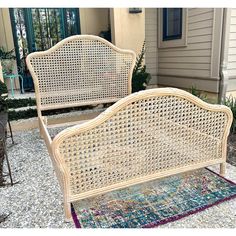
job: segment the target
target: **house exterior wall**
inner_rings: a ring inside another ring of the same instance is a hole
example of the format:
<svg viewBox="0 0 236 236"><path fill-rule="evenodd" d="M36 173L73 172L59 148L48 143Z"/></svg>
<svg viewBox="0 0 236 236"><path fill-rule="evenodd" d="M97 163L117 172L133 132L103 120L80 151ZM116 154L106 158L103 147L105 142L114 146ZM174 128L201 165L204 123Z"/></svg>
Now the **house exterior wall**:
<svg viewBox="0 0 236 236"><path fill-rule="evenodd" d="M223 15L223 9L203 8L189 8L187 11L187 16L186 20L187 28L186 32L187 36L187 46L179 47L157 48L157 75L158 73L157 81L158 85L165 86L170 86L184 88L190 88L194 85L198 89L210 92L217 93L219 92L219 82L220 78L219 73L221 40L221 36ZM161 18L159 23L158 21L157 27L160 27L162 19ZM158 16L160 9L157 9ZM159 40L162 35L158 35ZM150 63L148 59L146 63Z"/></svg>
<svg viewBox="0 0 236 236"><path fill-rule="evenodd" d="M14 43L13 39L11 23L10 19L9 8L0 8L0 47L4 47L8 51L14 48ZM13 81L16 83L14 84L16 89L19 89L20 87L19 81L18 79ZM8 80L4 82L6 82L8 89L10 89L10 81ZM17 66L15 61L14 71L12 72L17 73Z"/></svg>
<svg viewBox="0 0 236 236"><path fill-rule="evenodd" d="M145 39L145 11L143 7L142 9L142 13L134 14L130 14L128 8L115 8L111 9L111 22L112 40L113 44L114 44L118 47L125 49L129 49L135 51L136 54L139 54L142 48L143 43Z"/></svg>
<svg viewBox="0 0 236 236"><path fill-rule="evenodd" d="M81 34L85 34L100 35L98 34L102 31L108 30L109 20L108 13L109 15L109 9L107 8L79 8L80 20Z"/></svg>
<svg viewBox="0 0 236 236"><path fill-rule="evenodd" d="M146 8L145 11L145 37L146 47L145 60L147 72L151 74L152 78L149 84L152 85L157 85L158 83L157 79L158 69L158 49L157 47L158 43L157 39L158 37L157 28L158 30L157 23L157 18L158 14L157 13L157 9L153 8Z"/></svg>
<svg viewBox="0 0 236 236"><path fill-rule="evenodd" d="M229 22L229 30L228 32L229 34L227 38L228 40L228 42L226 42L228 47L227 69L228 79L228 84L227 91L236 91L236 8L233 8L229 10L230 19ZM236 92L232 93L235 94L236 94Z"/></svg>

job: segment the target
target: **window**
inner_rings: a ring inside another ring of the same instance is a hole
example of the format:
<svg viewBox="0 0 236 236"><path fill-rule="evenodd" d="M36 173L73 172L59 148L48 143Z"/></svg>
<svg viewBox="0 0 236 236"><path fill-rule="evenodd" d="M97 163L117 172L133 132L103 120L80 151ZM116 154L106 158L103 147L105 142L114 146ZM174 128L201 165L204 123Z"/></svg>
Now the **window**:
<svg viewBox="0 0 236 236"><path fill-rule="evenodd" d="M186 33L187 29L187 9L179 8L162 8L164 9L159 9L158 26L158 47L162 48L187 46L187 37Z"/></svg>
<svg viewBox="0 0 236 236"><path fill-rule="evenodd" d="M163 11L163 41L169 40L180 39L182 36L182 9L180 8L164 8Z"/></svg>

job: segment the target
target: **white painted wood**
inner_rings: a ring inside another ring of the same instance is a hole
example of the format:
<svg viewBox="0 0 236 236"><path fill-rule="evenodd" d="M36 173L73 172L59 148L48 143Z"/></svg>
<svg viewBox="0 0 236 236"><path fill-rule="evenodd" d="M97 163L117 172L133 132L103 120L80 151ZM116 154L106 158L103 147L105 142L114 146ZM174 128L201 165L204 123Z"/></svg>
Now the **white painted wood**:
<svg viewBox="0 0 236 236"><path fill-rule="evenodd" d="M85 123L68 128L62 131L54 138L52 142L45 137L47 134L46 128L43 134L60 184L64 199L65 217L70 219L71 215L69 207L69 203L75 201L140 183L162 177L205 167L214 164L222 164L226 162L227 146L227 141L233 117L230 109L226 106L209 104L187 92L178 89L170 88L164 88L160 89L151 89L132 94L122 99L95 118ZM156 157L147 162L146 157L146 145L145 141L150 139L140 139L140 131L144 130L148 137L155 140L155 144L149 147L151 155ZM108 126L117 129L122 129L122 133L126 134L130 137L124 141L118 134L107 129ZM135 121L140 117L144 120L149 119L147 129L138 122ZM136 140L138 139L141 145L141 149L137 149L130 140ZM120 120L128 124L132 123L133 127L129 129L125 126L120 127ZM170 113L169 106L181 110L178 114ZM158 120L161 128L162 132L155 130ZM196 123L192 124L193 116L200 121ZM148 107L149 112L145 112L141 107ZM224 174L224 166L221 165L221 174ZM114 152L107 153L103 150L114 150ZM85 176L81 173L86 171L91 168ZM110 138L114 139L114 144L110 143ZM105 149L99 151L100 144ZM75 164L82 172L75 169ZM174 133L168 128L173 127ZM124 151L130 154L127 160L127 155ZM176 139L181 140L175 144ZM104 135L109 138L104 140ZM171 122L168 116L172 116ZM112 171L115 175L109 175ZM123 148L119 147L121 142ZM167 157L162 155L168 153ZM103 176L108 177L103 180ZM160 104L152 101L158 101ZM74 147L80 147L76 150ZM149 115L151 110L152 116ZM161 117L165 117L162 121ZM140 175L140 168L142 171Z"/></svg>
<svg viewBox="0 0 236 236"><path fill-rule="evenodd" d="M192 76L209 77L210 77L210 71L208 70L204 70L200 69L202 70L196 69L197 70L189 69L170 69L172 70L168 69L163 69L159 68L158 70L158 74L164 75L181 76L187 76L185 77Z"/></svg>
<svg viewBox="0 0 236 236"><path fill-rule="evenodd" d="M228 82L228 87L227 91L236 91L236 80L234 74L232 76L231 73L229 73L229 78L231 75L231 77Z"/></svg>
<svg viewBox="0 0 236 236"><path fill-rule="evenodd" d="M200 17L200 15L210 12L214 11L213 10L212 8L190 8L189 10L189 14L190 18L192 16L196 16Z"/></svg>
<svg viewBox="0 0 236 236"><path fill-rule="evenodd" d="M153 74L155 77L156 73L156 70L157 72L156 68L148 68L147 66L148 73L150 73L153 78ZM155 83L150 83L150 85L153 85Z"/></svg>
<svg viewBox="0 0 236 236"><path fill-rule="evenodd" d="M236 68L229 69L228 67L228 75L232 77L235 77L236 80Z"/></svg>
<svg viewBox="0 0 236 236"><path fill-rule="evenodd" d="M149 37L157 37L157 33L155 31L151 30L147 31L149 30L145 30L145 34L146 38Z"/></svg>
<svg viewBox="0 0 236 236"><path fill-rule="evenodd" d="M231 25L236 25L236 17L233 17L231 14Z"/></svg>
<svg viewBox="0 0 236 236"><path fill-rule="evenodd" d="M213 20L211 19L209 20L202 21L200 22L192 23L188 25L189 30L198 29L200 29L206 27L212 27L213 23Z"/></svg>
<svg viewBox="0 0 236 236"><path fill-rule="evenodd" d="M147 21L146 25L149 24L146 28L146 37L150 42L147 51L149 54L149 58L157 55L158 71L157 69L158 78L164 75L171 77L173 76L192 77L204 78L211 77L211 74L215 79L211 84L214 88L210 89L216 91L218 84L216 81L217 76L215 72L213 75L211 73L212 68L211 64L214 60L216 63L219 59L218 47L216 58L212 59L213 52L212 51L212 46L216 47L217 43L212 44L213 38L213 31L215 12L216 9L212 8L188 8L187 27L187 46L183 47L176 47L173 43L173 47L170 46L166 48L159 48L156 55L156 48L154 39L150 39L155 37L158 30L160 35L160 29L154 28L152 33L151 30L152 27L159 27L153 23L155 20L160 21L160 25L162 24L160 15L156 17L158 15L152 13L156 11L154 9L150 9L145 12ZM154 72L156 60L148 60L150 71ZM219 26L220 22L216 22L215 32ZM203 81L199 81L198 86L203 83ZM218 70L216 66L214 71ZM207 89L211 87L207 86Z"/></svg>
<svg viewBox="0 0 236 236"><path fill-rule="evenodd" d="M232 47L230 49L229 47L228 53L229 51L229 55L234 55L236 58L236 48Z"/></svg>
<svg viewBox="0 0 236 236"><path fill-rule="evenodd" d="M200 64L194 63L159 63L159 69L185 69L189 70L190 69L199 70L197 69L204 70L209 70L210 68L210 62L209 64L205 63L198 63Z"/></svg>
<svg viewBox="0 0 236 236"><path fill-rule="evenodd" d="M236 9L234 8L232 8L230 14L231 12L230 21L230 29L228 43L229 48L228 49L228 55L227 72L230 79L230 80L228 83L227 90L230 91L235 90L236 88Z"/></svg>
<svg viewBox="0 0 236 236"><path fill-rule="evenodd" d="M205 78L196 76L192 77L188 76L189 77L179 76L171 76L159 75L158 78L158 84L162 86L176 87L181 88L186 88L188 89L192 87L192 86L196 86L199 90L207 91L215 93L218 93L219 91L219 80L217 80L210 78L205 77Z"/></svg>
<svg viewBox="0 0 236 236"><path fill-rule="evenodd" d="M236 17L236 9L234 8L232 8L231 18L232 17Z"/></svg>
<svg viewBox="0 0 236 236"><path fill-rule="evenodd" d="M163 9L159 8L161 9L158 9L158 48L162 48L179 47L186 47L187 45L187 41L188 23L188 10L187 8L183 8L182 11L182 33L181 38L173 40L171 40L163 41L162 34L163 36L163 25L162 21L163 17Z"/></svg>
<svg viewBox="0 0 236 236"><path fill-rule="evenodd" d="M200 36L198 35L190 37L188 37L188 44L195 43L208 42L212 42L212 34L208 34L210 35L205 35L201 36L200 34Z"/></svg>
<svg viewBox="0 0 236 236"><path fill-rule="evenodd" d="M212 52L211 59L211 77L220 77L220 67L221 49L221 42L223 26L223 9L221 8L217 8L215 9L214 10L214 19L213 28L212 43L212 47L211 54Z"/></svg>
<svg viewBox="0 0 236 236"><path fill-rule="evenodd" d="M183 57L188 56L193 57L197 56L201 57L206 56L211 56L211 51L206 49L207 50L203 50L199 49L199 50L180 51L172 51L164 52L159 50L158 54L159 54L160 57ZM161 61L160 62L161 64Z"/></svg>
<svg viewBox="0 0 236 236"><path fill-rule="evenodd" d="M146 46L148 51L148 48L153 48L151 49L157 51L157 45L156 47L157 43L157 40L153 40L151 39L147 41L146 42Z"/></svg>
<svg viewBox="0 0 236 236"><path fill-rule="evenodd" d="M211 47L212 43L210 42L195 42L193 43L187 45L189 46L182 48L183 47L177 48L166 48L161 50L162 52L166 52L171 51L171 52L176 51L187 51L196 50L203 49L207 49L211 50Z"/></svg>
<svg viewBox="0 0 236 236"><path fill-rule="evenodd" d="M231 31L229 39L232 40L236 39L236 33L232 33Z"/></svg>
<svg viewBox="0 0 236 236"><path fill-rule="evenodd" d="M209 20L211 20L213 17L213 11L209 11L211 12L208 12L201 14L201 16L198 15L192 16L189 15L189 24L193 23L198 22Z"/></svg>
<svg viewBox="0 0 236 236"><path fill-rule="evenodd" d="M230 33L236 33L236 25L231 24L230 27Z"/></svg>
<svg viewBox="0 0 236 236"><path fill-rule="evenodd" d="M233 62L228 62L228 67L227 65L228 70L232 69L236 69L236 64L233 60Z"/></svg>
<svg viewBox="0 0 236 236"><path fill-rule="evenodd" d="M161 63L166 63L164 64L171 63L209 63L211 62L211 58L210 56L208 57L195 57L189 56L191 57L164 57L159 59L161 59Z"/></svg>
<svg viewBox="0 0 236 236"><path fill-rule="evenodd" d="M188 38L191 37L197 37L205 35L211 35L212 33L212 27L210 26L208 27L206 27L198 29L194 29L190 30L189 28L188 33Z"/></svg>
<svg viewBox="0 0 236 236"><path fill-rule="evenodd" d="M146 8L145 11L145 37L146 45L145 62L147 70L147 71L151 74L152 78L150 82L150 85L157 85L157 74L158 68L157 64L158 58L157 36L157 9L155 8Z"/></svg>
<svg viewBox="0 0 236 236"><path fill-rule="evenodd" d="M231 62L236 62L236 58L235 55L228 55L228 61Z"/></svg>
<svg viewBox="0 0 236 236"><path fill-rule="evenodd" d="M155 71L156 69L156 61L152 62L154 63L149 63L147 67L146 67L149 72L151 71ZM154 73L153 75L155 75Z"/></svg>
<svg viewBox="0 0 236 236"><path fill-rule="evenodd" d="M236 48L236 40L229 40L229 47L232 48Z"/></svg>

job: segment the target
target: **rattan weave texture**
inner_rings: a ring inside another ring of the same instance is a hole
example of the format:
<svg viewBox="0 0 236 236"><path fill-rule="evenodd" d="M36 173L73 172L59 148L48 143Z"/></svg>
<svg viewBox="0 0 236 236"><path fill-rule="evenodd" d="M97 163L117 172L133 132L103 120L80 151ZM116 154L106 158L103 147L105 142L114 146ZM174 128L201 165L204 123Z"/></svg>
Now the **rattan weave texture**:
<svg viewBox="0 0 236 236"><path fill-rule="evenodd" d="M173 96L158 96L158 92L156 96L136 99L112 114L110 118L92 128L80 132L79 127L73 134L67 135L63 139L59 146L61 162L64 162L69 174L69 178L71 195L75 195L88 191L105 187L137 178L143 177L164 171L173 170L179 167L185 167L223 158L222 157L222 140L225 133L226 126L229 121L226 112L217 112L204 109L191 102L186 99L172 95Z"/></svg>
<svg viewBox="0 0 236 236"><path fill-rule="evenodd" d="M62 107L84 105L89 104L111 102L117 101L131 93L131 78L135 60L135 54L131 51L119 49L107 41L96 36L86 35L79 35L66 38L47 51L33 53L28 56L27 62L37 88L36 94L39 98L40 106L41 110L53 109L58 106Z"/></svg>

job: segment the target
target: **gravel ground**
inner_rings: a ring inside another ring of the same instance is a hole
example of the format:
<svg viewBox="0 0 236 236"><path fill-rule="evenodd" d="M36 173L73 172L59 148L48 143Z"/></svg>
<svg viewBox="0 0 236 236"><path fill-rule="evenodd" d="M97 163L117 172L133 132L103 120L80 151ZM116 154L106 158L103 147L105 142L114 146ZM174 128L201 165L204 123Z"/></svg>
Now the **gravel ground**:
<svg viewBox="0 0 236 236"><path fill-rule="evenodd" d="M13 186L8 186L0 189L0 215L10 214L4 222L0 223L0 227L5 228L20 228L24 227L31 228L35 227L65 228L71 228L75 226L72 222L68 223L64 222L64 216L61 191L50 162L47 150L43 140L39 138L39 131L36 129L31 131L17 132L14 135L15 145L9 145L8 152L9 157L13 174L13 180L18 183ZM210 208L202 212L190 216L177 221L160 226L162 228L217 228L222 227L231 228L236 227L236 199L235 199ZM236 167L227 164L227 177L236 182ZM218 166L212 168L218 171Z"/></svg>

